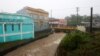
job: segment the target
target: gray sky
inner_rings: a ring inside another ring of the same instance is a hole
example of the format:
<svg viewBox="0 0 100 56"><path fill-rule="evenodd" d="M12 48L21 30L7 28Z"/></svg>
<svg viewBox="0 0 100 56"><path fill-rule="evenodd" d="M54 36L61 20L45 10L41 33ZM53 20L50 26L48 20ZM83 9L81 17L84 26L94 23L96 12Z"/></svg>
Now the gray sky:
<svg viewBox="0 0 100 56"><path fill-rule="evenodd" d="M19 10L26 6L29 6L35 8L40 8L45 10L49 12L49 14L52 9L52 16L58 18L65 18L63 17L68 16L72 14L76 14L76 7L80 7L79 12L80 15L86 15L84 14L89 15L90 13L90 8L91 6L94 7L94 13L100 14L100 0L0 0L0 13L2 11L12 13L14 13Z"/></svg>

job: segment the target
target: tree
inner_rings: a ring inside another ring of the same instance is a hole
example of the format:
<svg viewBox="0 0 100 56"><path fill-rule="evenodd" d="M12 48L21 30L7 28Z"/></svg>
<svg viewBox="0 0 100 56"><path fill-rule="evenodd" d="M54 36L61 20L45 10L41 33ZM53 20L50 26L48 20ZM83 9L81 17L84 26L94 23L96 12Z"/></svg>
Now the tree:
<svg viewBox="0 0 100 56"><path fill-rule="evenodd" d="M67 20L67 25L70 26L75 26L80 25L82 20L83 20L83 16L78 15L78 20L76 15L71 15L69 18L68 16L64 18Z"/></svg>

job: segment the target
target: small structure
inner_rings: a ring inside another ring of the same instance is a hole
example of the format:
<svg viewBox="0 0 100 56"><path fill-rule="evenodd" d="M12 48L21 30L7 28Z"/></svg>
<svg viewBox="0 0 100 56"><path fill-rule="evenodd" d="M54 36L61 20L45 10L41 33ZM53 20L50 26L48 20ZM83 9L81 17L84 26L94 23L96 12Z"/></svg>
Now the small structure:
<svg viewBox="0 0 100 56"><path fill-rule="evenodd" d="M53 33L55 31L59 32L60 31L66 32L69 31L76 30L76 27L68 26L67 27L66 20L64 19L49 19L49 24L52 29Z"/></svg>
<svg viewBox="0 0 100 56"><path fill-rule="evenodd" d="M7 42L19 40L27 39L34 38L34 25L33 21L30 17L16 14L4 13L0 13L0 42Z"/></svg>
<svg viewBox="0 0 100 56"><path fill-rule="evenodd" d="M66 24L65 19L49 19L49 25L52 27L50 28L55 27L66 27Z"/></svg>
<svg viewBox="0 0 100 56"><path fill-rule="evenodd" d="M86 27L84 26L80 26L78 25L76 29L82 31L82 32L86 32Z"/></svg>

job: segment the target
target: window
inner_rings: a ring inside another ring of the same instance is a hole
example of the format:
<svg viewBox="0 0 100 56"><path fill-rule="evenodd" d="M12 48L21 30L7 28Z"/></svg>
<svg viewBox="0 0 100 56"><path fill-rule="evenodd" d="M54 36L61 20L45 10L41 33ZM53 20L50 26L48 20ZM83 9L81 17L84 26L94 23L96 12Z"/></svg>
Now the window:
<svg viewBox="0 0 100 56"><path fill-rule="evenodd" d="M12 24L12 31L14 31L14 24Z"/></svg>
<svg viewBox="0 0 100 56"><path fill-rule="evenodd" d="M5 23L4 28L4 30L7 31L7 25Z"/></svg>
<svg viewBox="0 0 100 56"><path fill-rule="evenodd" d="M20 32L20 24L18 24L18 28Z"/></svg>
<svg viewBox="0 0 100 56"><path fill-rule="evenodd" d="M38 19L38 15L34 15L34 19Z"/></svg>

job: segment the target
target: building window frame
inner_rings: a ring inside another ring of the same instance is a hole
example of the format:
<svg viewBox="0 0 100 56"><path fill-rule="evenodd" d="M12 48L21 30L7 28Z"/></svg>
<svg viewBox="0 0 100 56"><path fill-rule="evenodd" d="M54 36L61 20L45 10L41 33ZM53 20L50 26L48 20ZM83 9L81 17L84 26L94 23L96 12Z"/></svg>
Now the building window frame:
<svg viewBox="0 0 100 56"><path fill-rule="evenodd" d="M14 24L12 24L12 31L14 31Z"/></svg>

